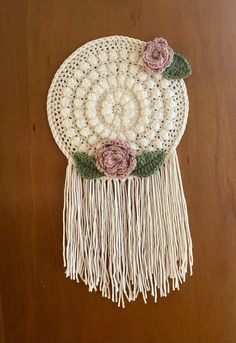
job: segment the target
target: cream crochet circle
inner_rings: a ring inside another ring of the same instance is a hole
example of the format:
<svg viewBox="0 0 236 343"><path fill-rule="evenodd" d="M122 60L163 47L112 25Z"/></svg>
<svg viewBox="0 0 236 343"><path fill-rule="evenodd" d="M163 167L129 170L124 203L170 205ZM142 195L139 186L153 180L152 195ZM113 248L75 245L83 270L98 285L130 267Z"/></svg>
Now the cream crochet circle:
<svg viewBox="0 0 236 343"><path fill-rule="evenodd" d="M100 141L104 139L122 139L128 141L130 146L138 152L145 150L165 149L167 153L176 148L184 131L188 113L188 98L184 80L168 80L154 73L142 64L142 52L145 42L124 36L110 36L112 37L101 38L87 43L79 48L70 56L64 62L55 74L48 93L47 108L49 124L55 140L62 151L68 158L77 151L93 154Z"/></svg>

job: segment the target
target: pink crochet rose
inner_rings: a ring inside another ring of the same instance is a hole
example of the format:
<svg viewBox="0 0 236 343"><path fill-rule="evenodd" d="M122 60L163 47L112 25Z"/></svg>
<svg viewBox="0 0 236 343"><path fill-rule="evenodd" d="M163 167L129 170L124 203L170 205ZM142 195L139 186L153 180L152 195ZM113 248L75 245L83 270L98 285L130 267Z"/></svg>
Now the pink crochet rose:
<svg viewBox="0 0 236 343"><path fill-rule="evenodd" d="M154 71L159 74L163 72L172 62L173 60L174 52L165 39L161 38L155 38L153 41L147 42L144 48L143 54L142 57L144 64Z"/></svg>
<svg viewBox="0 0 236 343"><path fill-rule="evenodd" d="M133 170L135 169L137 161L136 160L136 152L132 149L129 146L125 141L119 139L103 140L101 148L96 151L96 166L99 171L103 172L106 176L114 178L122 179L126 179Z"/></svg>

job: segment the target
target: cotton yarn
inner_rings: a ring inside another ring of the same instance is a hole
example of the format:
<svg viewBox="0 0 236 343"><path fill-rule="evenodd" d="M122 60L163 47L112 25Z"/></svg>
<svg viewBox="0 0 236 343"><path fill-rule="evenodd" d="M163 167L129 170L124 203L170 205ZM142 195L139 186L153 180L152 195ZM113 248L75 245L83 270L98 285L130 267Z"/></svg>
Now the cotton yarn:
<svg viewBox="0 0 236 343"><path fill-rule="evenodd" d="M97 144L103 139L120 139L127 140L132 148L139 152L145 150L163 149L168 152L173 151L178 144L185 128L188 112L188 98L184 80L167 80L161 75L150 72L141 61L140 56L145 43L137 39L120 36L112 36L91 41L79 48L64 62L55 75L48 94L47 106L49 123L54 137L61 150L68 158L78 151L93 155Z"/></svg>
<svg viewBox="0 0 236 343"><path fill-rule="evenodd" d="M47 106L49 124L56 143L68 159L65 178L63 220L63 257L66 276L78 282L82 280L88 287L89 291L99 291L103 295L124 308L126 301L134 301L140 293L146 303L149 292L156 302L159 296L165 296L172 290L176 290L185 279L188 271L192 274L193 259L191 235L176 148L185 129L189 108L187 91L183 79L191 75L191 66L183 56L175 52L162 37L149 42L122 36L112 36L94 40L83 45L67 58L55 74L48 93Z"/></svg>

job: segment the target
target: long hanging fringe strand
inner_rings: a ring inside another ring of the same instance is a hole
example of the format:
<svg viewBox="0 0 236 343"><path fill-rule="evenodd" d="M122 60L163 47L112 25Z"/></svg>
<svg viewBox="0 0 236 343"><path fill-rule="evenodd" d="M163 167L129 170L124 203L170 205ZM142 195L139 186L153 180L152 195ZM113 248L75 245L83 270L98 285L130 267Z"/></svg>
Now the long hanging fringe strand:
<svg viewBox="0 0 236 343"><path fill-rule="evenodd" d="M100 290L103 296L111 299L124 307L125 298L129 301L134 301L141 292L145 303L149 291L157 302L158 295L165 296L172 290L179 289L179 284L184 281L189 266L191 276L193 263L191 238L189 227L187 209L182 184L177 154L175 151L158 173L150 177L144 178L131 178L125 181L110 179L85 180L80 177L72 161L68 163L66 174L64 197L63 228L63 242L64 264L66 268L66 275L74 280L82 279L89 288L89 292Z"/></svg>

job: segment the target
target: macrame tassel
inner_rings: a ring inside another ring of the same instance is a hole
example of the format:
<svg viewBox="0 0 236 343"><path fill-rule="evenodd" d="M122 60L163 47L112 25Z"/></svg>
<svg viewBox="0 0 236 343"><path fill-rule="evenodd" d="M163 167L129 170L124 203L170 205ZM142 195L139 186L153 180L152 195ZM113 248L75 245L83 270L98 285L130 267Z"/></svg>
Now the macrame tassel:
<svg viewBox="0 0 236 343"><path fill-rule="evenodd" d="M130 178L125 181L110 179L85 180L79 176L73 162L69 161L66 173L63 220L63 242L64 264L66 268L66 275L74 280L82 279L89 288L89 292L100 290L103 296L111 299L124 307L125 300L134 301L141 292L145 303L149 292L157 302L158 295L165 296L172 290L179 289L179 284L185 281L188 265L191 275L193 262L191 240L186 203L183 190L180 171L176 152L174 152L159 172L150 177L144 178Z"/></svg>

